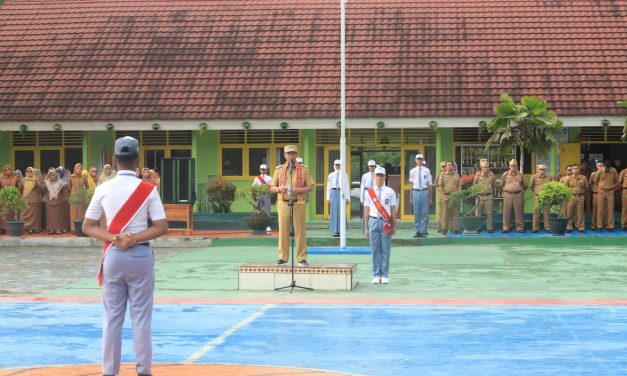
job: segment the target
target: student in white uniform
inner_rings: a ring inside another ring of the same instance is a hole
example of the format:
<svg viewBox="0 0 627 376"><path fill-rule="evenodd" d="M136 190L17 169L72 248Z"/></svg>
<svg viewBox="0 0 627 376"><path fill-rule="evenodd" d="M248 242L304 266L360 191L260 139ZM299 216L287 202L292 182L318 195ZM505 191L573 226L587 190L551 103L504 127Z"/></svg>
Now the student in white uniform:
<svg viewBox="0 0 627 376"><path fill-rule="evenodd" d="M130 312L138 376L152 375L152 347L151 330L154 288L155 284L154 265L154 256L149 241L159 237L167 232L167 222L165 212L156 187L137 178L135 170L139 165L139 142L135 139L127 136L116 140L114 150L114 165L118 171L116 177L97 187L86 213L82 231L89 236L106 242L101 258L101 267L99 271L99 282L102 286L102 292L104 308L102 349L103 375L117 375L120 371L122 336L122 329L127 305L131 307ZM99 227L99 220L103 212L106 218L107 229ZM153 223L148 228L148 219Z"/></svg>
<svg viewBox="0 0 627 376"><path fill-rule="evenodd" d="M433 202L432 186L433 182L429 168L424 163L424 158L422 154L416 154L416 167L409 171L409 181L412 185L412 191L411 200L414 216L415 238L425 238L427 233L428 219L430 206Z"/></svg>
<svg viewBox="0 0 627 376"><path fill-rule="evenodd" d="M330 204L330 224L329 228L334 237L339 237L340 233L340 209L342 204L348 201L350 197L348 181L347 175L345 173L343 179L340 178L341 170L340 172L341 160L334 160L334 171L328 175L327 184L327 193L326 197ZM340 197L341 191L341 184L344 184L344 196Z"/></svg>
<svg viewBox="0 0 627 376"><path fill-rule="evenodd" d="M263 209L266 215L270 216L271 212L271 198L269 192L271 184L272 177L267 174L268 169L266 164L261 164L259 168L260 173L254 180L252 185L266 185L268 188L268 193L260 196L263 205ZM271 232L271 228L269 225L266 230L267 232Z"/></svg>
<svg viewBox="0 0 627 376"><path fill-rule="evenodd" d="M374 186L374 179L375 181L374 171L377 166L375 160L368 160L368 171L362 175L360 185L360 196L361 212L363 215L363 207L364 199L367 189ZM368 218L364 218L362 214L361 228L362 226L362 234L365 229L365 221Z"/></svg>

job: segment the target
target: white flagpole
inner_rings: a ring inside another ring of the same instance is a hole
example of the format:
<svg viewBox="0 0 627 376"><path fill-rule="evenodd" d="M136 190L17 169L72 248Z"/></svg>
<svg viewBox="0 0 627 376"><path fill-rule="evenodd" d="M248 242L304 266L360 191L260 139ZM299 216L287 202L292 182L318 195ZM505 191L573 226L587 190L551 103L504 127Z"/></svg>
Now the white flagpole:
<svg viewBox="0 0 627 376"><path fill-rule="evenodd" d="M340 139L341 181L340 185L341 189L340 194L341 198L340 211L340 248L346 248L346 203L345 198L350 197L350 187L344 187L344 175L345 177L347 163L346 158L346 139L345 135L346 131L346 93L345 62L345 22L346 0L340 0L341 4L341 78L341 135Z"/></svg>

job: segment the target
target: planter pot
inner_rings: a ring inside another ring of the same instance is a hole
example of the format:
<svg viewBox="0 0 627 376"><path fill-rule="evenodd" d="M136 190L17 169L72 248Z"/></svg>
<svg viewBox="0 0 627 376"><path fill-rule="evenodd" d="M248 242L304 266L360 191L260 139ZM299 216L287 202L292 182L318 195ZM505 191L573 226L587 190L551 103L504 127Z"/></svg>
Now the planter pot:
<svg viewBox="0 0 627 376"><path fill-rule="evenodd" d="M265 235L267 227L271 224L274 218L270 216L262 215L253 215L248 217L243 218L242 220L249 228L253 230L251 233L254 234Z"/></svg>
<svg viewBox="0 0 627 376"><path fill-rule="evenodd" d="M459 226L463 230L463 234L474 235L478 234L481 229L486 223L487 217L483 216L477 217L479 216L464 216L455 218Z"/></svg>
<svg viewBox="0 0 627 376"><path fill-rule="evenodd" d="M551 232L554 236L561 236L565 235L568 219L566 218L549 218L549 225Z"/></svg>
<svg viewBox="0 0 627 376"><path fill-rule="evenodd" d="M83 222L82 218L81 220L76 220L75 218L74 222L75 226L75 232L78 237L86 237L87 235L83 233L82 228Z"/></svg>
<svg viewBox="0 0 627 376"><path fill-rule="evenodd" d="M15 236L20 237L23 231L24 223L25 222L19 221L8 221L6 222L7 226L7 231L10 237L11 236Z"/></svg>

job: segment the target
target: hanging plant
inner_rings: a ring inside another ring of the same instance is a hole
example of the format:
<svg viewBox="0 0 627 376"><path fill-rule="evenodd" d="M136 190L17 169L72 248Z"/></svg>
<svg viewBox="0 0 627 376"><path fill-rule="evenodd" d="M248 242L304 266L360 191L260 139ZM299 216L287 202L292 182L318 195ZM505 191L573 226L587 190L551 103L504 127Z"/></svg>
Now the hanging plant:
<svg viewBox="0 0 627 376"><path fill-rule="evenodd" d="M111 123L107 123L109 124L105 124L107 125L105 126L108 131L112 131L114 129L114 125Z"/></svg>
<svg viewBox="0 0 627 376"><path fill-rule="evenodd" d="M429 122L429 125L432 130L436 130L438 126L438 125L437 121L433 120Z"/></svg>
<svg viewBox="0 0 627 376"><path fill-rule="evenodd" d="M385 128L385 123L382 121L380 121L376 123L376 125L378 129L382 129Z"/></svg>
<svg viewBox="0 0 627 376"><path fill-rule="evenodd" d="M251 127L251 123L249 121L246 121L242 122L242 127L245 129L249 129Z"/></svg>
<svg viewBox="0 0 627 376"><path fill-rule="evenodd" d="M286 122L282 122L280 125L281 128L283 129L287 129L289 126L290 125Z"/></svg>
<svg viewBox="0 0 627 376"><path fill-rule="evenodd" d="M602 127L606 128L609 127L610 123L611 122L607 119L603 119L601 122Z"/></svg>
<svg viewBox="0 0 627 376"><path fill-rule="evenodd" d="M27 132L28 130L28 126L25 124L21 124L19 128L20 133L23 134Z"/></svg>
<svg viewBox="0 0 627 376"><path fill-rule="evenodd" d="M339 129L341 129L341 121L337 121L336 123L336 127Z"/></svg>
<svg viewBox="0 0 627 376"><path fill-rule="evenodd" d="M199 131L201 134L208 129L208 127L207 123L203 123L205 122L198 124Z"/></svg>
<svg viewBox="0 0 627 376"><path fill-rule="evenodd" d="M62 129L62 125L58 123L55 123L53 126L53 131L57 132L61 130Z"/></svg>
<svg viewBox="0 0 627 376"><path fill-rule="evenodd" d="M485 132L487 129L487 122L482 120L483 121L479 121L479 127L481 131L481 132Z"/></svg>
<svg viewBox="0 0 627 376"><path fill-rule="evenodd" d="M160 124L158 123L153 123L152 125L152 129L156 131L160 129Z"/></svg>

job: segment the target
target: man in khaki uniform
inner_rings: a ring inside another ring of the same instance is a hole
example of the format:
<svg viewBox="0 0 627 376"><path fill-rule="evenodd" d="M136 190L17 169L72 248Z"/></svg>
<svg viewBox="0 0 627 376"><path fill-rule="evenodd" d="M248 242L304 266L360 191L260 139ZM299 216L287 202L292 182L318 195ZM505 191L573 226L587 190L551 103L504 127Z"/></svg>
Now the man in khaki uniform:
<svg viewBox="0 0 627 376"><path fill-rule="evenodd" d="M440 170L437 174L434 181L435 181L436 191L438 194L439 198L441 198L441 191L439 191L439 181L441 174L445 172L445 170L446 162L444 161L440 163ZM437 217L438 221L438 232L442 232L442 222L443 224L442 210L441 205L438 209Z"/></svg>
<svg viewBox="0 0 627 376"><path fill-rule="evenodd" d="M621 228L623 231L627 230L627 168L621 171L619 178L619 184L622 188L622 205L621 224Z"/></svg>
<svg viewBox="0 0 627 376"><path fill-rule="evenodd" d="M527 188L524 181L524 177L522 173L518 171L518 165L516 159L512 159L509 163L510 170L504 173L501 180L501 187L503 191L503 233L510 233L512 226L512 210L515 214L516 228L517 232L521 233L525 232L523 212L524 206L524 192Z"/></svg>
<svg viewBox="0 0 627 376"><path fill-rule="evenodd" d="M442 216L442 234L446 235L449 228L456 233L459 232L457 224L453 217L459 216L459 208L449 208L448 206L450 193L461 190L461 179L454 169L454 163L451 161L446 161L446 171L441 174L439 178L439 187L441 195L440 198L440 204Z"/></svg>
<svg viewBox="0 0 627 376"><path fill-rule="evenodd" d="M494 233L493 224L493 195L496 185L496 179L494 175L490 170L488 161L483 159L480 163L481 171L475 175L473 185L479 185L481 189L476 198L476 204L475 215L478 216L487 215L487 229L488 233Z"/></svg>
<svg viewBox="0 0 627 376"><path fill-rule="evenodd" d="M616 169L612 168L610 160L606 160L604 163L604 168L595 174L594 181L598 188L597 199L597 231L601 231L605 225L609 232L613 232L615 227L614 220L614 186L618 181L618 175Z"/></svg>
<svg viewBox="0 0 627 376"><path fill-rule="evenodd" d="M572 195L567 207L567 215L568 221L567 228L567 232L573 232L573 226L576 226L579 232L581 233L585 232L584 212L585 200L584 194L588 188L588 183L586 177L579 174L581 168L577 165L572 165L572 171L573 175L567 178L564 184L571 189Z"/></svg>
<svg viewBox="0 0 627 376"><path fill-rule="evenodd" d="M279 233L279 242L278 246L279 258L276 265L285 264L289 259L290 233L290 208L289 203L293 201L293 225L296 244L298 265L301 266L309 266L306 260L307 256L305 213L307 195L313 188L314 182L307 167L301 164L296 164L297 152L297 147L294 145L288 145L284 147L284 154L286 163L276 168L271 184L271 191L278 194L277 200Z"/></svg>
<svg viewBox="0 0 627 376"><path fill-rule="evenodd" d="M550 176L546 172L547 169L545 164L539 164L537 167L537 173L532 176L530 180L529 188L533 191L534 197L534 210L532 216L532 233L538 233L540 226L540 213L536 211L537 205L537 196L542 189L543 185L552 180ZM549 221L549 208L543 208L543 223L545 231L550 232Z"/></svg>
<svg viewBox="0 0 627 376"><path fill-rule="evenodd" d="M591 202L592 206L591 221L591 227L592 231L596 231L597 227L597 215L598 207L597 203L598 197L598 187L594 180L595 176L597 172L602 170L604 167L602 162L596 162L596 171L592 172L590 177L589 182L590 189L592 193L592 198Z"/></svg>

